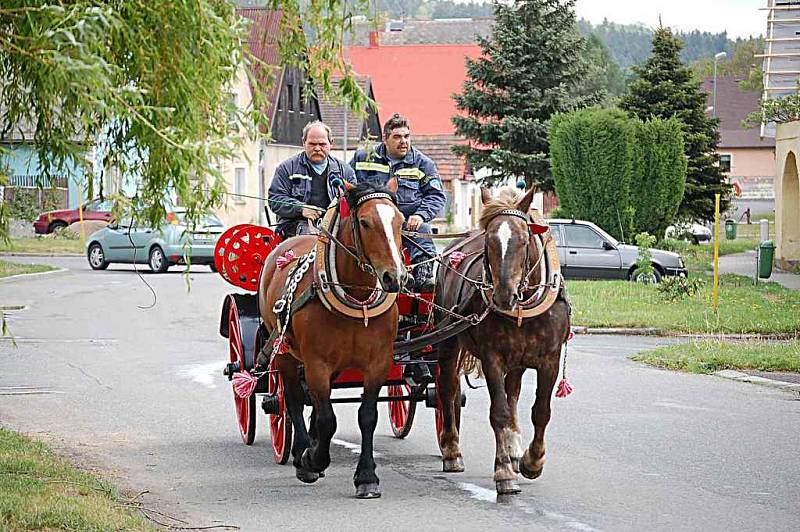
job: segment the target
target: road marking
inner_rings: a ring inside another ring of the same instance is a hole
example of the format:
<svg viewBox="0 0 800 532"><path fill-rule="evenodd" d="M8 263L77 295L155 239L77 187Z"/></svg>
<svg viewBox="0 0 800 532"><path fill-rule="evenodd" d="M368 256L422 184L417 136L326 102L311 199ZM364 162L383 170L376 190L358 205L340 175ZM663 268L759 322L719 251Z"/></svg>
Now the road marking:
<svg viewBox="0 0 800 532"><path fill-rule="evenodd" d="M665 400L666 401L658 401L654 403L654 406L683 410L700 411L711 411L712 409L707 408L688 405L684 405L679 403Z"/></svg>
<svg viewBox="0 0 800 532"><path fill-rule="evenodd" d="M25 277L30 277L47 275L64 272L68 271L68 269L62 268L58 268L58 269L41 272L30 273L18 274L4 277L0 279L0 283L9 281Z"/></svg>
<svg viewBox="0 0 800 532"><path fill-rule="evenodd" d="M330 442L350 450L354 454L360 455L361 449L361 445L342 440L334 438ZM373 447L373 456L376 457L382 456L382 454L378 452L374 451L374 445Z"/></svg>
<svg viewBox="0 0 800 532"><path fill-rule="evenodd" d="M180 367L177 373L179 377L190 379L192 381L212 389L216 387L215 381L218 375L222 374L223 364L218 361L210 363Z"/></svg>
<svg viewBox="0 0 800 532"><path fill-rule="evenodd" d="M482 502L499 503L510 501L512 507L520 510L529 515L536 515L554 521L561 523L566 527L585 532L599 532L599 530L587 524L576 520L568 516L559 513L532 507L527 505L514 495L506 496L499 496L505 499L498 502L498 495L495 490L488 489L474 484L461 482L457 484L458 488L469 493L472 498Z"/></svg>

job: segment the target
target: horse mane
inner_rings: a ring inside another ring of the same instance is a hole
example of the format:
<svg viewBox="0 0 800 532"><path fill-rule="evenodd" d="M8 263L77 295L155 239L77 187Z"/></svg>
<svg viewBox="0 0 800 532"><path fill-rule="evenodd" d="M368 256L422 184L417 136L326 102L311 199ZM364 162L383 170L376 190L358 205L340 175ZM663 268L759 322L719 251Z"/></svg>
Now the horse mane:
<svg viewBox="0 0 800 532"><path fill-rule="evenodd" d="M508 187L501 190L497 196L483 206L483 210L479 222L480 228L485 230L488 223L502 211L508 209L516 209L519 202L523 196L514 188Z"/></svg>
<svg viewBox="0 0 800 532"><path fill-rule="evenodd" d="M356 185L345 193L345 199L350 209L354 209L359 200L368 194L380 192L389 194L392 200L392 202L396 204L396 195L387 188L381 186L377 186L370 183L363 182Z"/></svg>

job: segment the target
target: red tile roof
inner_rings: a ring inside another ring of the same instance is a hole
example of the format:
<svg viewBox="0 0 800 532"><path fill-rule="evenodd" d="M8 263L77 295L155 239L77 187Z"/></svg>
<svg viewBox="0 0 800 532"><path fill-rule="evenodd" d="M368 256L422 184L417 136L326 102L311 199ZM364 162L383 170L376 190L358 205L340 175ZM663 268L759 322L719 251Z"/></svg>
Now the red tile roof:
<svg viewBox="0 0 800 532"><path fill-rule="evenodd" d="M740 90L739 85L740 78L729 76L717 77L717 117L720 121L719 127L721 135L719 148L775 148L775 138L760 138L760 127L746 129L742 127L741 123L750 113L759 109L761 96L761 92L747 92ZM709 106L713 105L713 79L706 79L703 84L703 89L709 94L707 102Z"/></svg>
<svg viewBox="0 0 800 532"><path fill-rule="evenodd" d="M480 47L474 44L457 44L453 45L414 45L369 47L365 46L350 46L347 55L357 74L371 77L380 117L388 118L396 112L408 117L413 135L451 135L455 132L450 118L457 113L452 94L462 91L462 86L466 78L465 58L478 58L481 53Z"/></svg>
<svg viewBox="0 0 800 532"><path fill-rule="evenodd" d="M277 106L283 72L278 46L279 29L282 12L261 8L242 8L236 10L237 14L250 20L250 33L247 45L252 54L264 64L251 64L258 88L265 92L268 106L263 112L269 117L269 122L272 123ZM272 69L271 73L266 69ZM252 91L256 87L251 87Z"/></svg>

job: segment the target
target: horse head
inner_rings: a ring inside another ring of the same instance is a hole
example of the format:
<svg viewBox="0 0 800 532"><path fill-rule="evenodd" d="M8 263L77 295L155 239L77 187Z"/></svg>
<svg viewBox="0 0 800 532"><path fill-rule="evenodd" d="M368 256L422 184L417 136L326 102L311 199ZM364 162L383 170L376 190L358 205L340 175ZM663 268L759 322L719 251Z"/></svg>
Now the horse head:
<svg viewBox="0 0 800 532"><path fill-rule="evenodd" d="M484 267L485 276L493 288L493 303L500 310L510 311L515 309L523 294L531 256L537 250L531 244L531 237L527 213L532 201L535 190L531 189L521 197L514 189L503 189L497 198L492 198L488 189L481 188L481 197L484 207L479 224L485 232Z"/></svg>
<svg viewBox="0 0 800 532"><path fill-rule="evenodd" d="M366 183L359 184L349 190L345 197L350 211L349 224L353 242L362 269L375 276L386 292L398 292L410 277L402 261L402 249L401 230L404 217L397 207L395 194L397 189L397 180L391 180L386 188L379 187Z"/></svg>

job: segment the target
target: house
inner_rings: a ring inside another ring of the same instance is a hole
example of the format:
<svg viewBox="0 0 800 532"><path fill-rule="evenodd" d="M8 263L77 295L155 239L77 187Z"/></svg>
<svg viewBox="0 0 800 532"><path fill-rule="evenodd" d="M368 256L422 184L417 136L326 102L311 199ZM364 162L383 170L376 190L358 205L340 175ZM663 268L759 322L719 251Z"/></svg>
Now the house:
<svg viewBox="0 0 800 532"><path fill-rule="evenodd" d="M263 111L267 117L268 127L263 127L258 139L245 139L245 145L240 156L232 160L220 162L220 167L225 179L229 193L225 207L217 213L227 226L242 223L267 224L265 213L265 197L276 168L282 161L302 151L302 129L308 122L320 119L319 103L315 97L304 94L306 79L299 69L282 65L278 50L281 12L262 8L237 8L237 14L252 21L247 47L262 64L256 63L240 68L236 85L232 87L231 96L241 108L247 108L252 102L255 90L266 90L266 104ZM275 217L271 212L270 217L274 223ZM251 77L245 69L250 67Z"/></svg>
<svg viewBox="0 0 800 532"><path fill-rule="evenodd" d="M800 159L800 122L778 124L776 130L777 156L777 171L775 179L775 188L776 260L779 265L787 270L800 265L800 167L798 163Z"/></svg>
<svg viewBox="0 0 800 532"><path fill-rule="evenodd" d="M381 136L381 124L377 110L369 109L366 116L362 117L351 111L345 112L345 106L340 102L335 102L322 93L322 88L318 86L316 90L318 96L321 119L331 128L333 137L332 155L349 162L354 152L364 140L371 139L378 141ZM356 80L360 87L369 98L375 99L372 82L369 76L357 76ZM334 78L333 83L338 81Z"/></svg>
<svg viewBox="0 0 800 532"><path fill-rule="evenodd" d="M775 138L760 137L760 126L745 128L742 123L748 115L760 108L760 92L743 92L739 87L739 79L732 76L717 77L716 96L717 107L715 116L719 119L720 141L718 148L721 166L730 183L737 185L741 191L741 200L772 200L775 196L773 184L775 172ZM709 107L713 103L714 83L713 79L707 79L704 84L704 88L709 95L708 102Z"/></svg>
<svg viewBox="0 0 800 532"><path fill-rule="evenodd" d="M432 157L438 165L449 204L444 218L461 227L471 227L475 212L473 199L478 194L470 168L450 151L450 147L465 141L456 136L451 119L458 111L451 95L461 91L466 77L465 59L478 57L481 53L480 47L474 43L475 32L461 24L459 38L463 40L463 35L469 35L468 42L437 44L405 43L418 40L411 35L400 44L383 44L382 38L395 39L396 32L371 32L367 44L351 45L346 52L356 73L370 76L380 116L386 118L397 112L409 118L413 145ZM418 23L443 40L447 32L436 32L437 21L406 23L404 31Z"/></svg>

